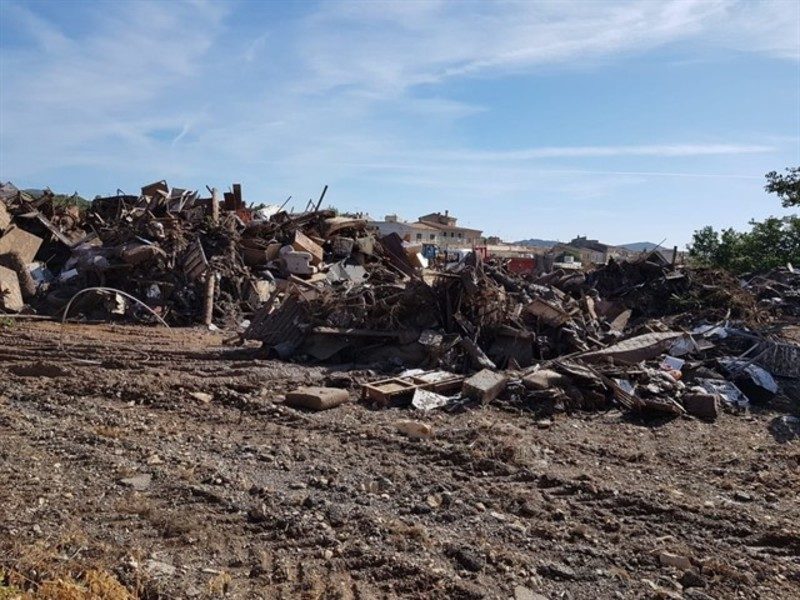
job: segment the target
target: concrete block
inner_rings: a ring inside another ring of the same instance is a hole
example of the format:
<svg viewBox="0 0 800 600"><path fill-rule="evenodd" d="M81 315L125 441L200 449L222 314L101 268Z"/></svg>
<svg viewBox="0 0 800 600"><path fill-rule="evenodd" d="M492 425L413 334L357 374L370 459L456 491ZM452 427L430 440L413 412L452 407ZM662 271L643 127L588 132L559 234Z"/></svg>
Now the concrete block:
<svg viewBox="0 0 800 600"><path fill-rule="evenodd" d="M290 273L296 275L311 275L317 272L316 267L312 266L313 258L309 252L299 251L292 250L292 246L284 246L281 250L280 254L286 266L286 270Z"/></svg>
<svg viewBox="0 0 800 600"><path fill-rule="evenodd" d="M0 306L10 311L20 311L24 306L24 304L19 284L19 280L16 272L5 267L0 267Z"/></svg>
<svg viewBox="0 0 800 600"><path fill-rule="evenodd" d="M333 408L342 404L349 400L349 394L347 390L337 388L321 387L302 387L286 394L286 398L285 403L290 406L300 408L305 408L317 411Z"/></svg>
<svg viewBox="0 0 800 600"><path fill-rule="evenodd" d="M523 384L527 389L534 390L545 390L563 386L570 383L569 379L563 375L555 371L547 369L541 369L523 377Z"/></svg>
<svg viewBox="0 0 800 600"><path fill-rule="evenodd" d="M689 414L696 416L700 418L713 420L718 417L720 410L720 399L717 394L699 393L687 393L682 399L684 407Z"/></svg>
<svg viewBox="0 0 800 600"><path fill-rule="evenodd" d="M21 229L12 225L7 230L0 239L0 254L8 253L13 251L17 253L25 264L33 262L36 254L43 241L42 239Z"/></svg>
<svg viewBox="0 0 800 600"><path fill-rule="evenodd" d="M396 426L399 432L412 439L422 439L431 437L435 434L433 428L428 424L418 421L406 420L396 421Z"/></svg>
<svg viewBox="0 0 800 600"><path fill-rule="evenodd" d="M504 391L507 381L507 377L503 374L494 372L488 369L484 369L464 381L462 392L467 397L480 402L489 402L495 399Z"/></svg>

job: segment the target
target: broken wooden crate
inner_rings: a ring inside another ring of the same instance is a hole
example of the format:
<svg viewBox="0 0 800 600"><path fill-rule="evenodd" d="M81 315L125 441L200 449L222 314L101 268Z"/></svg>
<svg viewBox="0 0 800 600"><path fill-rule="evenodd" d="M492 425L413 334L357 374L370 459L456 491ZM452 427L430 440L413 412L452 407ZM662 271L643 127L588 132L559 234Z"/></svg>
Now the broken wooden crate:
<svg viewBox="0 0 800 600"><path fill-rule="evenodd" d="M362 389L362 399L375 402L383 407L394 404L404 404L409 402L417 389L432 391L441 394L451 394L460 391L464 381L464 377L446 371L432 370L411 375L394 377L363 384Z"/></svg>

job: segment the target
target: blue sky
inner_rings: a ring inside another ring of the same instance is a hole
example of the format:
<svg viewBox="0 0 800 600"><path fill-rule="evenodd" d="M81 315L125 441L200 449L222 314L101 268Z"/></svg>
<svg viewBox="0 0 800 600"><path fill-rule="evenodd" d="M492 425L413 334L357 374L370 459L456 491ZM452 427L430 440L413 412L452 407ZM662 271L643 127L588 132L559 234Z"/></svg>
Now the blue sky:
<svg viewBox="0 0 800 600"><path fill-rule="evenodd" d="M564 240L584 233L616 244L644 240L684 245L703 224L744 227L750 218L786 214L763 190L765 172L800 163L800 3L793 1L690 0L627 2L317 2L101 2L0 0L0 180L89 196L136 190L145 183L164 178L175 186L197 188L241 182L248 202L281 202L291 194L299 209L328 183L328 201L341 209L367 211L375 217L394 212L411 219L431 211L449 209L462 223L511 240L530 237Z"/></svg>

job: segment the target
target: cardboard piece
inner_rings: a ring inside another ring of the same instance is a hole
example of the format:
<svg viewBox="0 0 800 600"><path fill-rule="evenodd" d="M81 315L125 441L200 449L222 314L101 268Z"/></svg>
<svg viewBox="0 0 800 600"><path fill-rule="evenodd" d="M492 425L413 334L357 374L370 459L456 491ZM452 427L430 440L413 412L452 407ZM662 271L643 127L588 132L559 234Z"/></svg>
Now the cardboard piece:
<svg viewBox="0 0 800 600"><path fill-rule="evenodd" d="M42 239L19 228L12 225L0 238L0 254L2 254L13 251L19 254L24 263L28 264L32 263L43 241Z"/></svg>

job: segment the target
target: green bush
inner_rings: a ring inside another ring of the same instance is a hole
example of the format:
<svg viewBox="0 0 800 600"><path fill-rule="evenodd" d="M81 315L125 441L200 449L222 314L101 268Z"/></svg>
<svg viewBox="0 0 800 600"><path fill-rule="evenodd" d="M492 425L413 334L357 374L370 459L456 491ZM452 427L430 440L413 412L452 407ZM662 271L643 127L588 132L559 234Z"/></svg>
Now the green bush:
<svg viewBox="0 0 800 600"><path fill-rule="evenodd" d="M763 221L750 220L750 231L739 232L731 228L718 231L709 225L694 232L692 242L688 247L690 258L694 264L727 269L735 273L767 270L789 263L800 266L800 218L796 214L781 218L770 217ZM800 183L800 168L789 168L786 177L773 172L767 174L768 184L765 189L769 192L777 194L784 206L799 205L800 201L798 190Z"/></svg>

